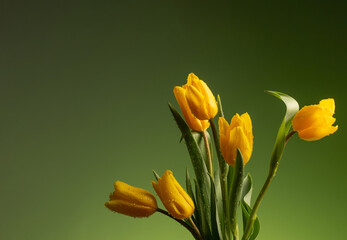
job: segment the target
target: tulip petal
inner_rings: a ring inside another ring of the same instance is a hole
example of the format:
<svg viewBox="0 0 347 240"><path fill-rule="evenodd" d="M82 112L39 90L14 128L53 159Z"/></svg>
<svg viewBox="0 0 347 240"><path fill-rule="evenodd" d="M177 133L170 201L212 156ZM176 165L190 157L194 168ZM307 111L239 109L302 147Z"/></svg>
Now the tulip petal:
<svg viewBox="0 0 347 240"><path fill-rule="evenodd" d="M143 189L131 186L125 183L117 180L114 184L115 191L110 194L110 200L104 205L111 210L119 213L134 217L147 217L151 215L156 211L157 207L157 203L155 197L149 192Z"/></svg>
<svg viewBox="0 0 347 240"><path fill-rule="evenodd" d="M331 126L327 127L314 127L306 129L300 132L298 132L300 138L301 138L307 141L311 141L318 140L333 133L337 131L338 127L339 126Z"/></svg>
<svg viewBox="0 0 347 240"><path fill-rule="evenodd" d="M327 114L328 112L323 110L321 106L317 105L309 105L311 106L306 106L301 109L295 116L293 119L293 130L296 131L301 131L311 127L318 127L325 124L326 121L324 120L325 116L329 116L331 114Z"/></svg>
<svg viewBox="0 0 347 240"><path fill-rule="evenodd" d="M179 184L173 176L172 171L166 170L163 176L159 178L157 183L152 180L152 184L154 188L165 207L169 212L172 216L178 219L181 219L189 217L193 214L195 208L194 204L192 200Z"/></svg>
<svg viewBox="0 0 347 240"><path fill-rule="evenodd" d="M112 200L105 203L105 206L109 209L116 212L130 216L135 217L147 217L151 215L155 212L157 208L151 207L153 206L139 205L135 204L125 200Z"/></svg>
<svg viewBox="0 0 347 240"><path fill-rule="evenodd" d="M202 120L210 120L209 115L208 113L206 103L203 94L200 93L194 86L190 85L187 88L186 96L189 107L194 115L199 119Z"/></svg>
<svg viewBox="0 0 347 240"><path fill-rule="evenodd" d="M253 149L253 138L252 123L251 119L248 113L247 112L241 115L242 125L243 130L247 138L250 145L250 148Z"/></svg>
<svg viewBox="0 0 347 240"><path fill-rule="evenodd" d="M335 103L334 99L330 98L328 99L324 99L319 102L319 106L323 107L323 108L328 110L331 114L334 114L335 112Z"/></svg>
<svg viewBox="0 0 347 240"><path fill-rule="evenodd" d="M218 121L219 129L219 138L221 151L223 156L225 156L227 152L227 146L229 134L228 133L229 125L227 121L226 121L224 117L220 117Z"/></svg>
<svg viewBox="0 0 347 240"><path fill-rule="evenodd" d="M206 104L207 104L207 108L209 115L209 119L214 118L218 111L218 108L217 103L213 94L210 89L204 81L200 80L200 84L201 86L200 90L203 95L204 95Z"/></svg>
<svg viewBox="0 0 347 240"><path fill-rule="evenodd" d="M250 147L250 145L246 136L243 131L242 127L236 127L230 131L230 135L229 140L227 157L226 162L227 160L229 164L234 165L236 157L237 152L236 149L239 148L242 154L245 165L249 161L252 151Z"/></svg>
<svg viewBox="0 0 347 240"><path fill-rule="evenodd" d="M189 127L194 130L200 132L206 130L209 126L209 122L206 120L200 120L194 116L190 109L185 95L186 91L184 88L176 86L174 89L174 94L183 114L186 121Z"/></svg>
<svg viewBox="0 0 347 240"><path fill-rule="evenodd" d="M156 206L157 204L155 197L149 192L143 189L135 187L132 186L120 181L116 181L114 184L114 188L115 190L110 199L111 200L119 199L131 202L135 204L141 205Z"/></svg>

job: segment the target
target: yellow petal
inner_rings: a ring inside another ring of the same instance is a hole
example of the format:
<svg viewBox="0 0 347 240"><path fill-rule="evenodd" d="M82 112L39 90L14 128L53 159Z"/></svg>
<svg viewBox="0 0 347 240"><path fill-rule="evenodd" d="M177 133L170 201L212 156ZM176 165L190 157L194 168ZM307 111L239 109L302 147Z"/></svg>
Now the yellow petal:
<svg viewBox="0 0 347 240"><path fill-rule="evenodd" d="M300 138L307 141L311 141L318 140L333 133L337 131L338 127L339 126L330 126L328 127L315 127L306 129L300 132L298 132Z"/></svg>
<svg viewBox="0 0 347 240"><path fill-rule="evenodd" d="M195 207L193 202L187 193L186 193L173 176L172 171L166 170L163 176L159 178L157 183L152 180L152 184L154 188L166 209L167 209L172 216L178 219L181 219L189 217L193 214Z"/></svg>
<svg viewBox="0 0 347 240"><path fill-rule="evenodd" d="M229 128L230 132L233 129L237 127L241 127L242 125L242 120L239 114L237 113L232 117L231 122Z"/></svg>
<svg viewBox="0 0 347 240"><path fill-rule="evenodd" d="M227 147L229 135L229 125L227 121L226 121L224 117L220 117L218 121L219 129L220 146L223 157L224 156L227 154Z"/></svg>
<svg viewBox="0 0 347 240"><path fill-rule="evenodd" d="M131 186L125 183L117 180L114 184L115 191L110 194L110 200L104 205L111 210L120 213L130 216L137 217L148 217L156 211L157 207L157 203L155 197L149 192L143 189Z"/></svg>
<svg viewBox="0 0 347 240"><path fill-rule="evenodd" d="M236 153L237 148L239 148L242 154L245 165L249 160L252 153L252 149L251 149L247 138L243 131L242 127L236 127L230 132L229 143L228 145L230 149L227 150L231 153L227 154L228 158L229 164L234 165L236 157Z"/></svg>
<svg viewBox="0 0 347 240"><path fill-rule="evenodd" d="M332 114L336 113L335 112L335 103L334 99L330 98L328 99L324 99L319 102L319 105L325 109L326 109Z"/></svg>
<svg viewBox="0 0 347 240"><path fill-rule="evenodd" d="M206 104L204 100L204 97L194 86L190 85L187 87L186 96L186 97L189 107L194 115L199 119L202 120L210 120Z"/></svg>
<svg viewBox="0 0 347 240"><path fill-rule="evenodd" d="M301 131L310 127L317 127L324 123L324 120L323 120L325 116L328 116L326 111L323 110L321 106L317 105L309 105L311 106L306 106L301 109L294 117L292 122L293 124L293 130L296 131Z"/></svg>
<svg viewBox="0 0 347 240"><path fill-rule="evenodd" d="M209 121L205 120L200 120L195 117L191 111L187 102L185 94L186 90L183 88L178 86L174 88L174 94L183 114L185 119L187 123L190 128L196 131L202 131L206 130L209 126Z"/></svg>
<svg viewBox="0 0 347 240"><path fill-rule="evenodd" d="M114 188L115 190L111 199L122 199L138 205L144 205L153 206L155 209L157 205L155 197L149 192L143 189L135 187L132 186L120 181L116 181L114 184Z"/></svg>
<svg viewBox="0 0 347 240"><path fill-rule="evenodd" d="M248 113L247 112L241 115L242 125L243 130L247 138L250 145L250 148L253 149L253 138L252 123L251 119Z"/></svg>
<svg viewBox="0 0 347 240"><path fill-rule="evenodd" d="M157 208L152 207L154 206L139 205L129 202L125 200L112 200L105 203L105 206L109 209L116 212L127 215L133 217L147 217L151 215L155 212Z"/></svg>
<svg viewBox="0 0 347 240"><path fill-rule="evenodd" d="M207 85L204 81L200 80L200 91L204 96L207 107L207 110L209 114L209 119L211 119L215 117L215 116L218 112L218 108L217 103L213 94Z"/></svg>

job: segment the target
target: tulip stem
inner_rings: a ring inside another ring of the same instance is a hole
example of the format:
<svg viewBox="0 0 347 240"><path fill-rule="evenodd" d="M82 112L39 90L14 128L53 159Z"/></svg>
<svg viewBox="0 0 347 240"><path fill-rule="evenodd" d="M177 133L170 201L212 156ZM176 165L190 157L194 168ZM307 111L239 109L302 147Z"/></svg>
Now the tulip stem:
<svg viewBox="0 0 347 240"><path fill-rule="evenodd" d="M191 224L199 238L200 239L202 239L199 229L197 227L191 217L189 217L188 220L190 224Z"/></svg>
<svg viewBox="0 0 347 240"><path fill-rule="evenodd" d="M207 136L207 131L205 130L201 133L203 133L204 143L205 143L206 153L208 157L209 167L209 172L211 176L211 177L214 181L213 166L213 165L211 153L209 142Z"/></svg>
<svg viewBox="0 0 347 240"><path fill-rule="evenodd" d="M293 130L289 133L288 133L285 139L285 145L289 140L289 139L297 132Z"/></svg>
<svg viewBox="0 0 347 240"><path fill-rule="evenodd" d="M276 174L282 155L282 154L275 160L276 164L272 165L271 163L270 168L270 169L266 180L258 196L254 205L245 229L244 234L242 238L242 240L247 240L252 231L253 226L255 221L257 217L256 214L259 208L261 202L272 181ZM284 145L282 151L282 153L288 141L296 132L297 131L291 131L291 132L287 134L284 141Z"/></svg>
<svg viewBox="0 0 347 240"><path fill-rule="evenodd" d="M172 216L166 211L160 208L157 208L157 212L159 212L173 219L177 222L179 223L188 230L189 230L196 240L200 240L202 239L199 231L194 224L193 227L191 226L186 222L180 219L177 219Z"/></svg>

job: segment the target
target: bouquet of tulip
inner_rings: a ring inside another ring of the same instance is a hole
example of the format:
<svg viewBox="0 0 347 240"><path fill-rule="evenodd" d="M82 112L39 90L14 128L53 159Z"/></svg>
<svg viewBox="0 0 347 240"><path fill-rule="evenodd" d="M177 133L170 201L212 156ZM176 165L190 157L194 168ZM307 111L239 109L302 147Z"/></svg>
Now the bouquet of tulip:
<svg viewBox="0 0 347 240"><path fill-rule="evenodd" d="M148 217L154 213L159 212L173 219L189 230L195 239L216 240L253 240L257 238L260 228L260 224L257 214L260 204L276 173L285 147L290 138L296 133L302 140L311 141L320 139L335 132L339 126L332 126L335 121L333 116L335 109L334 99L323 99L316 105L305 106L299 112L299 106L295 99L283 93L272 91L265 91L283 101L286 107L286 112L278 131L271 158L268 176L253 205L251 204L252 190L252 179L250 174L245 174L245 165L251 158L253 147L252 121L248 113L233 115L230 124L225 120L219 95L217 97L217 101L206 83L192 73L188 77L186 84L181 87L174 87L174 94L182 112L183 117L169 104L170 110L186 144L194 170L195 176L192 181L187 168L186 175L186 190L177 182L171 171L166 170L161 178L153 170L156 181L152 181L153 188L167 210L159 209L155 196L145 190L131 186L118 180L114 184L114 190L105 206L113 211L134 217ZM218 168L213 168L212 153L213 144L218 159ZM240 206L242 213L242 235L237 220L237 210ZM212 119L219 114L218 129ZM213 143L207 130L211 125Z"/></svg>

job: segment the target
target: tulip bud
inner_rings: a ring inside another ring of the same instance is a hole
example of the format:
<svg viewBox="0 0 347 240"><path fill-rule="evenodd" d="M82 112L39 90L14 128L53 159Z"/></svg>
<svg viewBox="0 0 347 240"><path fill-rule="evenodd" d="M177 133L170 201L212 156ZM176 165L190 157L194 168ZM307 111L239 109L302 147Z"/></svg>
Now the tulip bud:
<svg viewBox="0 0 347 240"><path fill-rule="evenodd" d="M187 80L187 84L186 84L181 87L186 90L185 95L188 105L191 111L198 119L203 120L208 120L214 118L218 111L217 103L214 96L209 88L206 83L198 78L194 73L190 73Z"/></svg>
<svg viewBox="0 0 347 240"><path fill-rule="evenodd" d="M186 121L189 127L194 130L200 132L205 130L209 127L209 123L208 120L200 120L196 117L194 116L189 107L186 97L186 88L185 88L177 86L174 89L174 94L183 114Z"/></svg>
<svg viewBox="0 0 347 240"><path fill-rule="evenodd" d="M220 145L222 154L226 162L234 167L235 160L237 155L237 147L241 151L245 165L248 162L251 156L253 148L253 142L252 123L250 117L248 113L244 113L240 117L239 114L234 115L229 126L228 122L222 117L219 118L219 129Z"/></svg>
<svg viewBox="0 0 347 240"><path fill-rule="evenodd" d="M125 183L117 180L114 184L115 191L109 195L110 200L104 205L111 210L119 213L134 217L148 217L154 213L157 209L157 202L154 196L149 192L143 189L131 186Z"/></svg>
<svg viewBox="0 0 347 240"><path fill-rule="evenodd" d="M152 184L155 190L165 207L172 216L178 219L182 219L190 217L193 214L195 207L193 202L189 195L187 194L174 177L171 171L166 170L163 176L159 178L157 182L152 181Z"/></svg>
<svg viewBox="0 0 347 240"><path fill-rule="evenodd" d="M337 131L338 126L332 126L336 120L336 119L332 117L335 112L335 104L334 99L330 98L331 99L324 99L319 102L319 104L314 105L304 106L294 117L292 122L292 126L294 131L298 132L299 137L304 140L311 141L318 140L333 133Z"/></svg>

